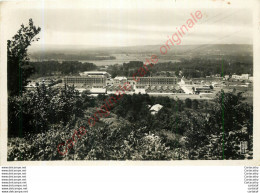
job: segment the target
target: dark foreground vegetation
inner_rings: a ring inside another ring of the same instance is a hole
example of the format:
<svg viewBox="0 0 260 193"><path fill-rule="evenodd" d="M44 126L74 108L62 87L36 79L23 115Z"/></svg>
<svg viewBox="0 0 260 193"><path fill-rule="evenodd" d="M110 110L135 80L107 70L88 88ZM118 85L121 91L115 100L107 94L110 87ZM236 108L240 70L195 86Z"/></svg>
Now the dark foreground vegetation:
<svg viewBox="0 0 260 193"><path fill-rule="evenodd" d="M187 99L184 101L171 99L167 97L151 97L147 95L136 94L132 95L125 95L115 104L108 117L100 119L94 127L88 128L88 118L104 103L104 99L109 96L100 95L96 98L92 98L85 93L81 95L72 87L65 86L61 89L52 89L42 85L34 91L25 92L23 96L9 97L8 157L8 161L17 160L162 160L201 159L252 159L253 106L245 103L240 93L228 93L220 92L213 101L200 101ZM69 139L82 125L86 127L87 133L70 148L65 156L60 155L57 150L57 145ZM149 105L160 104L164 106L157 114L152 115L149 110ZM249 151L245 154L240 154L240 141L247 141Z"/></svg>

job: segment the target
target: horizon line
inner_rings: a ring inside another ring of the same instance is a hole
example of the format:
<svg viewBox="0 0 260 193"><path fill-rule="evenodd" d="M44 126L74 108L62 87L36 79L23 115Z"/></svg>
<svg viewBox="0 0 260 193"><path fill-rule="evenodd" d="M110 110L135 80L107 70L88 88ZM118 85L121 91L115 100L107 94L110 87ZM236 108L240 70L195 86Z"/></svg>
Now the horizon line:
<svg viewBox="0 0 260 193"><path fill-rule="evenodd" d="M138 45L133 45L111 46L99 46L95 45L81 44L42 44L35 44L37 45L31 45L33 46L31 48L35 49L35 47L41 48L46 46L49 47L56 47L54 46L60 47L65 46L65 49L68 46L87 47L85 48L89 47L90 49L97 48L120 48L135 47L152 46L161 46L160 44ZM185 46L189 46L206 45L254 45L250 43L222 43L216 44L206 43L202 43L200 44L185 44L174 46L176 47Z"/></svg>

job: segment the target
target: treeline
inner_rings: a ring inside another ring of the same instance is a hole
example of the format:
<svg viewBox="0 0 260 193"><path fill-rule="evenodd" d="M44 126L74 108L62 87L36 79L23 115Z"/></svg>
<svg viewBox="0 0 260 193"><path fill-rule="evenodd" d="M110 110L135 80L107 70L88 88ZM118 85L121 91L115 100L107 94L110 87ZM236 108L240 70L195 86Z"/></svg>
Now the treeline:
<svg viewBox="0 0 260 193"><path fill-rule="evenodd" d="M138 129L142 128L142 133L152 133L160 138L162 143L170 149L179 149L182 153L178 153L179 159L244 159L246 155L240 154L240 141L247 141L251 156L253 144L252 138L253 126L253 107L243 102L244 99L241 93L228 93L220 92L212 102L187 99L184 101L171 99L167 97L149 97L149 95L127 95L121 100L117 104L113 111L118 116L123 118L136 125ZM151 115L149 107L155 104L160 104L164 106L157 114Z"/></svg>
<svg viewBox="0 0 260 193"><path fill-rule="evenodd" d="M233 60L210 59L202 58L193 58L191 59L181 59L181 62L174 62L176 63L170 62L160 63L160 61L151 68L149 70L145 76L158 76L163 71L175 71L175 76L184 76L188 78L197 78L204 77L217 74L221 75L223 73L224 75L241 74L253 74L253 61L251 60L240 62ZM108 70L112 77L119 76L131 76L138 71L141 66L143 66L143 62L137 61L132 61L121 65L117 65L109 66Z"/></svg>
<svg viewBox="0 0 260 193"><path fill-rule="evenodd" d="M55 61L43 61L39 62L30 62L30 65L34 67L35 69L34 77L35 76L46 76L58 74L65 75L78 75L79 72L83 71L87 71L96 70L97 68L97 66L95 64L91 63L84 63L76 61L65 61L61 62Z"/></svg>
<svg viewBox="0 0 260 193"><path fill-rule="evenodd" d="M123 65L119 65L117 64L109 66L107 70L111 75L112 77L113 78L117 76L121 76L132 77L139 69L141 67L144 65L143 62L139 61L131 61L127 63L123 63ZM150 76L150 71L147 71L145 75L146 76Z"/></svg>
<svg viewBox="0 0 260 193"><path fill-rule="evenodd" d="M187 77L195 78L208 76L218 74L228 75L237 74L253 74L253 61L249 62L241 62L237 60L225 60L220 58L219 60L214 60L195 58L193 59L187 60L183 60L181 64L177 69L182 71L184 76Z"/></svg>
<svg viewBox="0 0 260 193"><path fill-rule="evenodd" d="M180 71L182 76L184 76L188 78L197 78L204 77L217 74L222 74L226 75L239 74L253 74L253 62L234 62L236 61L209 59L194 58L190 59L182 59L181 62L174 63L170 62L166 63L159 63L154 66L151 70L152 73L155 74L161 71L175 71L175 75L180 75Z"/></svg>
<svg viewBox="0 0 260 193"><path fill-rule="evenodd" d="M115 56L105 55L104 54L102 55L93 54L85 53L74 53L76 54L64 53L46 52L44 53L32 53L32 58L38 60L67 60L65 61L74 60L113 60L117 58Z"/></svg>

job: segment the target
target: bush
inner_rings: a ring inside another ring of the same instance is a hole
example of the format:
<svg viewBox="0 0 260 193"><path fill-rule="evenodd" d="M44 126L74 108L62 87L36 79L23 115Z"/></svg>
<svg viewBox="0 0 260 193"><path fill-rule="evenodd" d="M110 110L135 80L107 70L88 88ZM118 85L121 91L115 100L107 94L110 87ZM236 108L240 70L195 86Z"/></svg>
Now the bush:
<svg viewBox="0 0 260 193"><path fill-rule="evenodd" d="M74 117L83 117L82 103L83 104L78 92L74 88L65 85L63 88L54 90L43 85L37 87L35 91L30 91L26 92L21 96L8 97L8 136L17 137L22 137L26 135L26 133L37 133L45 131L49 129L52 124L60 124L65 125Z"/></svg>

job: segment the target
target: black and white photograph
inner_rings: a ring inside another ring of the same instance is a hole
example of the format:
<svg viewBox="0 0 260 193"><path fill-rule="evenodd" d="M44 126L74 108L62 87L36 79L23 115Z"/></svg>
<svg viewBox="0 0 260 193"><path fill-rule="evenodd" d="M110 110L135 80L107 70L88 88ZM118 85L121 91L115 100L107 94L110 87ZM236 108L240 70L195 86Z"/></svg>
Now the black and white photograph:
<svg viewBox="0 0 260 193"><path fill-rule="evenodd" d="M254 116L255 77L254 60L255 49L254 44L254 0L245 5L239 5L227 0L211 0L204 4L183 4L177 0L127 1L95 1L87 0L71 2L65 1L45 2L26 1L0 3L1 11L5 19L1 26L6 39L1 46L6 57L6 102L6 135L2 135L1 139L5 138L6 154L6 162L39 161L151 161L234 160L252 160L256 157L253 136L255 131Z"/></svg>

